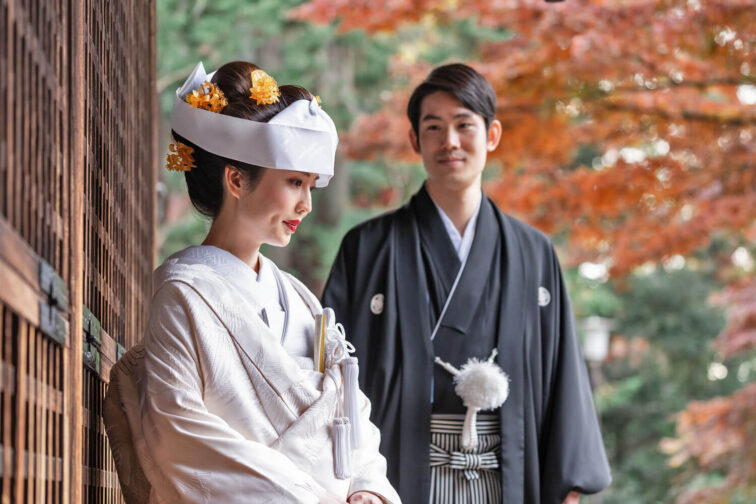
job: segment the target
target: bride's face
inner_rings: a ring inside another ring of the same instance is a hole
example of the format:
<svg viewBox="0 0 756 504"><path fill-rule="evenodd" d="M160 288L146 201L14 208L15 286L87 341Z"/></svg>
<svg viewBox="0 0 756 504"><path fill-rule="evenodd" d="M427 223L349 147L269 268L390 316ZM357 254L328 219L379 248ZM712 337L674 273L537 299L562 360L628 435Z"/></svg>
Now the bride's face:
<svg viewBox="0 0 756 504"><path fill-rule="evenodd" d="M275 246L286 246L300 223L312 209L311 193L318 175L305 172L270 169L264 169L261 178L252 190L242 190L239 200L239 215L241 222L255 237L256 242L269 244Z"/></svg>

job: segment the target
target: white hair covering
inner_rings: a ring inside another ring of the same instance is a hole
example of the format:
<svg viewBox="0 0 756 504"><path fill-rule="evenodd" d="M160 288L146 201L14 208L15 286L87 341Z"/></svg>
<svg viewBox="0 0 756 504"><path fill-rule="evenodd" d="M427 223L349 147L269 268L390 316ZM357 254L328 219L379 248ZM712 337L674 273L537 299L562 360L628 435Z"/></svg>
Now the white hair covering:
<svg viewBox="0 0 756 504"><path fill-rule="evenodd" d="M316 187L325 187L333 175L335 155L338 139L336 128L332 120L315 99L295 101L267 122L259 122L225 115L194 107L185 101L186 95L199 88L203 82L211 79L214 73L206 74L203 64L199 62L183 85L176 91L171 126L174 131L208 152L227 158L267 168L298 171L318 174Z"/></svg>

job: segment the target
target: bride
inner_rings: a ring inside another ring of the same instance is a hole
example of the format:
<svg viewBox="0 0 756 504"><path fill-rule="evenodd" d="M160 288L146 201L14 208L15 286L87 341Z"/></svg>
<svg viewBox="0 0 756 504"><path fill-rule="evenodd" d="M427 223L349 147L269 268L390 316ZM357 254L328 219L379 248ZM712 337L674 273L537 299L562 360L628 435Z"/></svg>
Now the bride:
<svg viewBox="0 0 756 504"><path fill-rule="evenodd" d="M378 451L379 432L369 420L370 403L356 387L356 361L340 327L306 287L258 252L262 243L285 247L311 209L311 189L326 186L332 175L337 138L333 122L307 90L297 86L278 86L273 78L249 62L231 62L207 76L201 62L178 91L172 119L173 142L167 168L184 171L190 198L196 209L213 220L205 241L172 255L154 272L154 293L143 343L134 347L114 366L103 415L125 498L130 502L399 503L399 498L386 478L385 460Z"/></svg>

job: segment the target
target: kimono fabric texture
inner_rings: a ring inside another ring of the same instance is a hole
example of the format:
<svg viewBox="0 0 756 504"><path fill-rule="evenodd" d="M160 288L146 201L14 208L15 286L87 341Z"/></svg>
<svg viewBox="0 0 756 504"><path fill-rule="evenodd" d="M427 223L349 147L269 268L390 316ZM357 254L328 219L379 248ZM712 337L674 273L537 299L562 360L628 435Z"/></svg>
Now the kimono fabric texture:
<svg viewBox="0 0 756 504"><path fill-rule="evenodd" d="M110 374L116 386L106 399L105 419L121 483L137 487L126 493L139 503L147 493L151 503L175 502L202 503L318 503L327 492L346 500L349 495L362 490L378 494L387 502L401 502L385 476L386 462L378 451L380 433L369 421L370 402L359 393L361 423L359 447L351 452L351 478L339 479L334 475L334 453L331 429L340 396L341 370L334 365L324 373L314 371L311 359L288 355L278 335L261 319L262 308L257 302L255 271L233 255L216 247L199 246L174 254L155 272L153 305L144 342L121 359ZM287 291L301 297L311 317L323 310L308 288L289 275L281 273Z"/></svg>
<svg viewBox="0 0 756 504"><path fill-rule="evenodd" d="M572 489L590 495L606 487L611 479L569 301L558 260L547 236L503 213L483 194L474 236L464 269L433 341L430 337L462 264L437 209L423 186L405 206L356 226L344 237L322 297L324 305L332 307L356 348L361 365L360 385L372 402L372 419L381 431L381 451L388 460L388 476L405 502L428 502L433 484L431 473L432 415L464 415L466 409L455 391L451 374L434 363L435 356L457 368L471 358L484 359L497 349L496 363L509 377L509 397L500 408L491 412L499 417L501 503L561 503Z"/></svg>

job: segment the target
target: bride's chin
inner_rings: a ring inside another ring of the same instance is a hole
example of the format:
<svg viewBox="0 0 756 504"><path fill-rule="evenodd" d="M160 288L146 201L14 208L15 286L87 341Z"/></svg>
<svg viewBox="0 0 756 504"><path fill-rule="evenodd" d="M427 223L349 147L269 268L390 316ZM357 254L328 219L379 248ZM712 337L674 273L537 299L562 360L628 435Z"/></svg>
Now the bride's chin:
<svg viewBox="0 0 756 504"><path fill-rule="evenodd" d="M279 237L274 241L272 241L268 244L275 247L285 247L289 244L291 239L291 235L287 236L281 237Z"/></svg>

